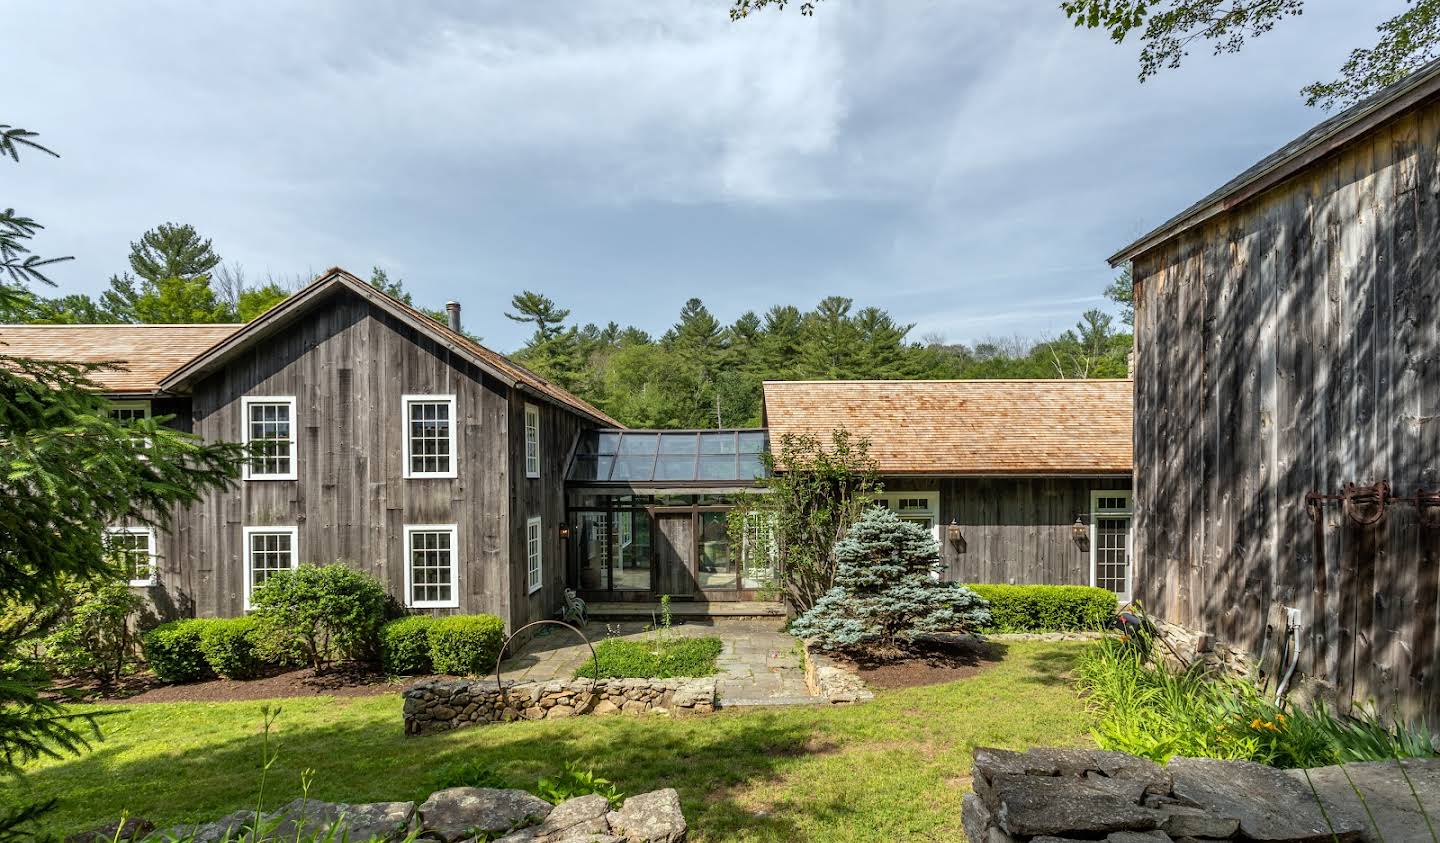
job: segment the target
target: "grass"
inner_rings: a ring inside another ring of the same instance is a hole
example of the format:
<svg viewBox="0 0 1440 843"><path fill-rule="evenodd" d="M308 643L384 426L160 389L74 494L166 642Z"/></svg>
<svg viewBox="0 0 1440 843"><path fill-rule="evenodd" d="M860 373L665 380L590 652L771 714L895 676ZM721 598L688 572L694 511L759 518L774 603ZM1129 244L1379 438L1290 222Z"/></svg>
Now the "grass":
<svg viewBox="0 0 1440 843"><path fill-rule="evenodd" d="M313 798L335 801L419 800L436 788L440 770L463 761L487 766L506 781L524 783L560 773L567 762L577 762L631 795L670 785L679 790L695 841L898 841L961 840L960 801L969 788L973 747L1089 746L1088 720L1069 678L1082 646L1072 642L1013 642L1000 662L971 678L949 684L880 693L864 705L739 709L696 718L592 717L472 728L420 739L403 736L400 697L285 699L277 725L278 759L269 776L267 809L299 796L301 771L314 769ZM128 811L161 825L214 818L253 802L259 762L260 704L246 703L101 706L107 740L82 757L35 764L17 787L7 787L0 801L59 797L52 825L65 834L86 830Z"/></svg>
<svg viewBox="0 0 1440 843"><path fill-rule="evenodd" d="M596 677L595 660L600 664L599 678L654 678L703 677L717 673L716 661L723 648L721 640L715 637L695 637L658 641L610 639L601 642L595 646L596 658L587 660L575 673L575 677Z"/></svg>

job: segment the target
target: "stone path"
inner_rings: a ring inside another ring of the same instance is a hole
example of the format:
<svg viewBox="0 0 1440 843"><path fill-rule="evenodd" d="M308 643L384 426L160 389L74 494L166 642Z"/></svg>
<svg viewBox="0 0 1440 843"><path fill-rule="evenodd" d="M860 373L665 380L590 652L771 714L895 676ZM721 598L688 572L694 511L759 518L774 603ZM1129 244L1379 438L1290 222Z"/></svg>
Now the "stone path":
<svg viewBox="0 0 1440 843"><path fill-rule="evenodd" d="M825 701L808 693L798 641L780 628L780 622L774 619L730 619L719 618L700 621L691 620L673 625L669 634L678 637L718 636L725 646L718 660L717 693L721 707L760 705L815 704ZM501 665L504 678L519 681L548 681L554 679L570 679L589 656L589 649L568 631L553 627L544 629L518 655ZM611 637L641 640L656 633L646 631L644 622L589 623L583 631L593 644Z"/></svg>

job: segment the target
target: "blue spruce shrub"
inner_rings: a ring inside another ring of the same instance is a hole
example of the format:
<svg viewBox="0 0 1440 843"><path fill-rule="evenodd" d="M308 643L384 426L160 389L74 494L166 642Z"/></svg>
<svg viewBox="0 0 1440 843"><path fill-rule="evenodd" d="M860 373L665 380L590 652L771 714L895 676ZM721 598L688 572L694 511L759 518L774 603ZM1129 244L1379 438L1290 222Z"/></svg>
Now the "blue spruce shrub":
<svg viewBox="0 0 1440 843"><path fill-rule="evenodd" d="M823 649L864 648L891 655L899 651L903 643L918 633L967 630L989 624L988 603L964 585L940 581L939 545L929 531L917 524L904 521L888 509L877 506L866 511L834 547L836 562L835 586L794 622L790 630L799 637L814 639Z"/></svg>

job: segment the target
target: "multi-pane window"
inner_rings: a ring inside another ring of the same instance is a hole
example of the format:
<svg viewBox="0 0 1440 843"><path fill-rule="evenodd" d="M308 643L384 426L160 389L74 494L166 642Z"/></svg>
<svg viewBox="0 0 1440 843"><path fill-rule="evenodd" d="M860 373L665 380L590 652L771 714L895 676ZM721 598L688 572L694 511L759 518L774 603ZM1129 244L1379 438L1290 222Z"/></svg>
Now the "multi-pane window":
<svg viewBox="0 0 1440 843"><path fill-rule="evenodd" d="M528 519L526 530L527 566L527 575L528 591L532 593L540 589L543 583L543 538L542 519L538 517Z"/></svg>
<svg viewBox="0 0 1440 843"><path fill-rule="evenodd" d="M405 533L408 560L406 570L406 605L415 608L450 608L459 606L456 552L456 525L439 525L435 526L406 526Z"/></svg>
<svg viewBox="0 0 1440 843"><path fill-rule="evenodd" d="M886 507L897 513L902 520L918 524L933 532L939 523L938 494L933 492L902 492L898 493L878 495L874 501L875 505Z"/></svg>
<svg viewBox="0 0 1440 843"><path fill-rule="evenodd" d="M298 527L246 527L244 531L246 554L245 609L253 608L253 594L276 572L296 569L297 559Z"/></svg>
<svg viewBox="0 0 1440 843"><path fill-rule="evenodd" d="M525 455L525 470L527 478L539 478L541 473L539 409L534 405L526 403L524 417Z"/></svg>
<svg viewBox="0 0 1440 843"><path fill-rule="evenodd" d="M455 450L455 396L404 396L405 428L405 457L404 476L409 478L430 477L456 477Z"/></svg>
<svg viewBox="0 0 1440 843"><path fill-rule="evenodd" d="M245 480L273 479L286 480L296 479L295 431L295 399L291 397L247 397L242 400L244 423L243 440L249 448L250 458L246 465Z"/></svg>
<svg viewBox="0 0 1440 843"><path fill-rule="evenodd" d="M149 401L115 401L110 405L110 415L112 419L123 422L128 422L150 418L151 406Z"/></svg>
<svg viewBox="0 0 1440 843"><path fill-rule="evenodd" d="M1131 550L1131 532L1132 526L1131 493L1126 490L1097 490L1092 493L1092 584L1113 591L1121 602L1128 602L1131 597L1133 566Z"/></svg>
<svg viewBox="0 0 1440 843"><path fill-rule="evenodd" d="M106 531L106 552L112 563L119 568L132 586L148 586L156 583L158 574L155 536L153 530L147 527L113 528Z"/></svg>

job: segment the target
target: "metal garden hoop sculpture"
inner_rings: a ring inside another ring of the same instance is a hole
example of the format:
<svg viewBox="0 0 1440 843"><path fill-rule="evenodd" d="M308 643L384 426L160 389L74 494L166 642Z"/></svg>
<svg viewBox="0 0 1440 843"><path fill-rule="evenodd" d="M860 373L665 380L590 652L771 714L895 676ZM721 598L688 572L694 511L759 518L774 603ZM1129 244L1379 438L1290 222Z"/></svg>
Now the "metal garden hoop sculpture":
<svg viewBox="0 0 1440 843"><path fill-rule="evenodd" d="M592 656L591 662L594 666L594 675L592 679L592 688L598 682L599 674L599 668L598 657L593 645L580 629L566 622L553 619L544 619L527 624L519 628L505 639L497 657L495 672L498 692L502 698L508 699L508 693L501 680L501 664L510 643L523 632L533 627L544 625L557 625L570 630L580 637L590 651Z"/></svg>

